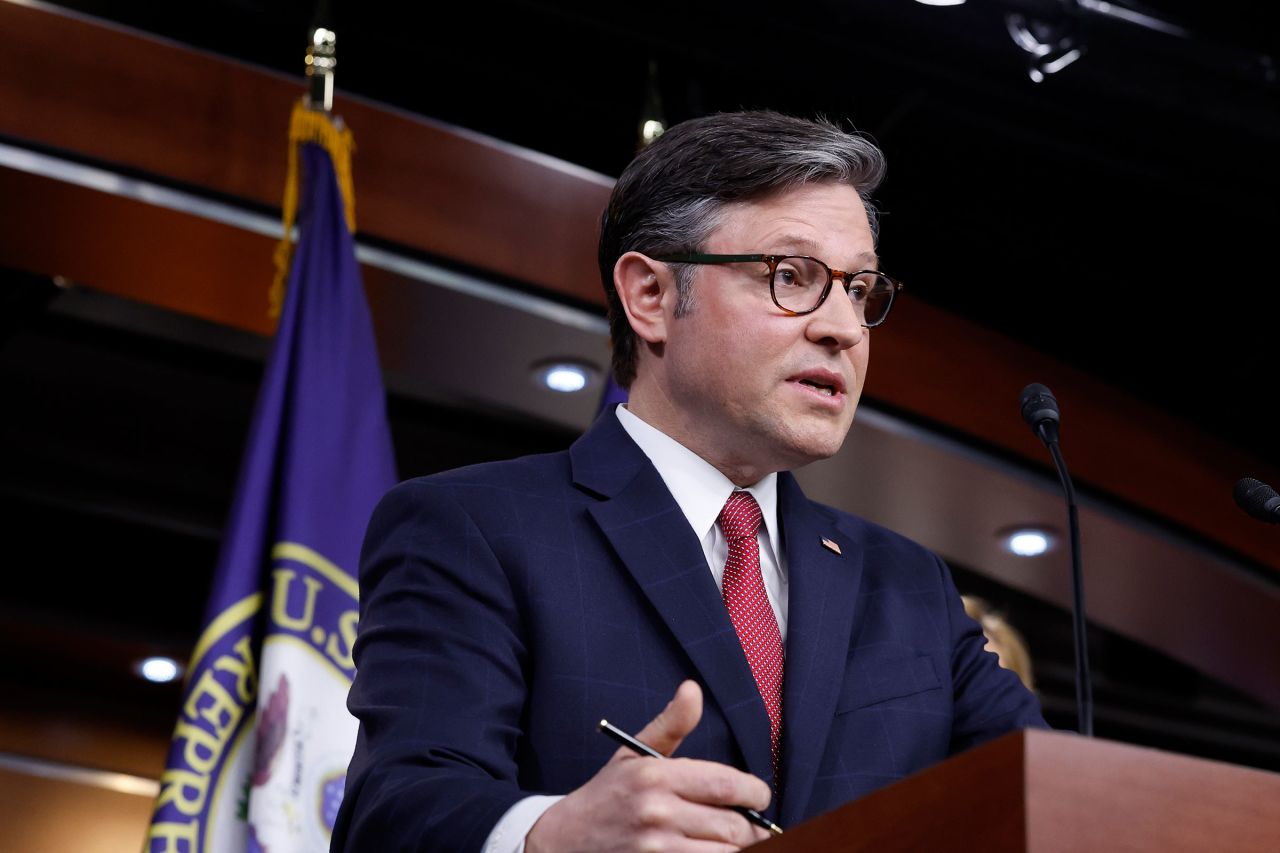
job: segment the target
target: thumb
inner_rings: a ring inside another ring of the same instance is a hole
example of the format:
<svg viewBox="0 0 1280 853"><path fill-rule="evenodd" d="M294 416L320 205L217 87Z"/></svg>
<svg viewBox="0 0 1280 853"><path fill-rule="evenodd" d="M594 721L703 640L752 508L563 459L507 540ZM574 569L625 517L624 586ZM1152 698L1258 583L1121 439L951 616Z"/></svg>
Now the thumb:
<svg viewBox="0 0 1280 853"><path fill-rule="evenodd" d="M695 681L685 680L678 688L670 703L635 736L664 755L669 755L677 749L682 741L697 725L701 718L703 706L703 695L700 687Z"/></svg>

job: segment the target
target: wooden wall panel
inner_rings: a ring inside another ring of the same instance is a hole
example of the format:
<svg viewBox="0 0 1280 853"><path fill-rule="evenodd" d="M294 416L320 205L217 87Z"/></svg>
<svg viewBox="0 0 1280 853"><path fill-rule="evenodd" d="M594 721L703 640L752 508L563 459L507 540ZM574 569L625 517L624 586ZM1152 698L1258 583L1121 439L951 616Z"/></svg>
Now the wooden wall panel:
<svg viewBox="0 0 1280 853"><path fill-rule="evenodd" d="M28 853L135 853L142 848L150 820L152 800L148 797L122 793L70 782L39 778L0 769L0 825L4 828L1 849Z"/></svg>
<svg viewBox="0 0 1280 853"><path fill-rule="evenodd" d="M51 11L0 2L0 28L11 48L0 53L0 134L276 208L284 188L289 113L304 88L301 80ZM596 222L612 180L562 162L339 93L334 108L354 131L357 147L354 165L360 231L589 301L600 301L594 258Z"/></svg>

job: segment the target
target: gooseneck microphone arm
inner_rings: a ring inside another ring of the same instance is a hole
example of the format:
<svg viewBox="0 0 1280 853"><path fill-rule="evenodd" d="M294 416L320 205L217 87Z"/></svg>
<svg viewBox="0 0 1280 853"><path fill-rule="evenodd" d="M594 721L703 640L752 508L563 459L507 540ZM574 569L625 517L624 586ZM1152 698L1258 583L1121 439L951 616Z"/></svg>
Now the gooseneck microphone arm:
<svg viewBox="0 0 1280 853"><path fill-rule="evenodd" d="M1058 438L1060 415L1056 399L1046 386L1034 382L1021 392L1021 405L1023 418L1049 450L1057 470L1067 503L1072 571L1073 617L1073 630L1076 664L1076 686L1079 732L1091 738L1093 734L1093 702L1088 655L1078 510L1074 490L1060 447Z"/></svg>

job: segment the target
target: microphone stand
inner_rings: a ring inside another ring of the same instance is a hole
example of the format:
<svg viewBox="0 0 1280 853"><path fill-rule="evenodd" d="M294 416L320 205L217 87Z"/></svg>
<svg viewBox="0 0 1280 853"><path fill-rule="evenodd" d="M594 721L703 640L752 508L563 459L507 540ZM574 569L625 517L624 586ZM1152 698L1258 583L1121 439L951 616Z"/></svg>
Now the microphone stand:
<svg viewBox="0 0 1280 853"><path fill-rule="evenodd" d="M1073 619L1073 633L1076 663L1076 689L1078 712L1078 724L1080 733L1087 737L1093 737L1093 705L1091 681L1089 670L1084 605L1083 579L1078 512L1073 485L1066 467L1056 435L1045 435L1050 432L1041 425L1037 431L1051 453L1067 501L1072 569Z"/></svg>
<svg viewBox="0 0 1280 853"><path fill-rule="evenodd" d="M1040 383L1033 383L1024 388L1020 396L1022 417L1050 452L1059 476L1067 502L1072 564L1073 626L1076 666L1076 686L1079 732L1088 738L1093 736L1093 700L1087 653L1087 638L1084 611L1083 578L1078 511L1074 490L1059 444L1060 413L1057 401L1050 390Z"/></svg>

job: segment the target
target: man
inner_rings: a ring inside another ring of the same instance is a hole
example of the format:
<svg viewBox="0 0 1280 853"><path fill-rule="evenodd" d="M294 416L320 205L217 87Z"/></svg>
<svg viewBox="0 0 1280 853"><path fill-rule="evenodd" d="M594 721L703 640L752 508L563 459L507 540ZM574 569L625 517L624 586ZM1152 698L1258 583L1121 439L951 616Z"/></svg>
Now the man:
<svg viewBox="0 0 1280 853"><path fill-rule="evenodd" d="M876 147L833 126L766 112L712 116L678 125L643 151L617 182L602 224L600 263L610 309L615 375L631 391L628 405L605 413L569 451L464 469L402 484L385 498L371 522L361 569L361 621L350 707L362 726L334 839L334 850L735 850L766 836L727 805L750 806L788 827L1015 727L1043 726L1034 698L988 654L940 559L894 533L807 500L788 471L838 451L866 380L871 327L884 320L898 285L877 270L870 202L884 166ZM658 761L617 749L595 730L603 717L677 760Z"/></svg>

